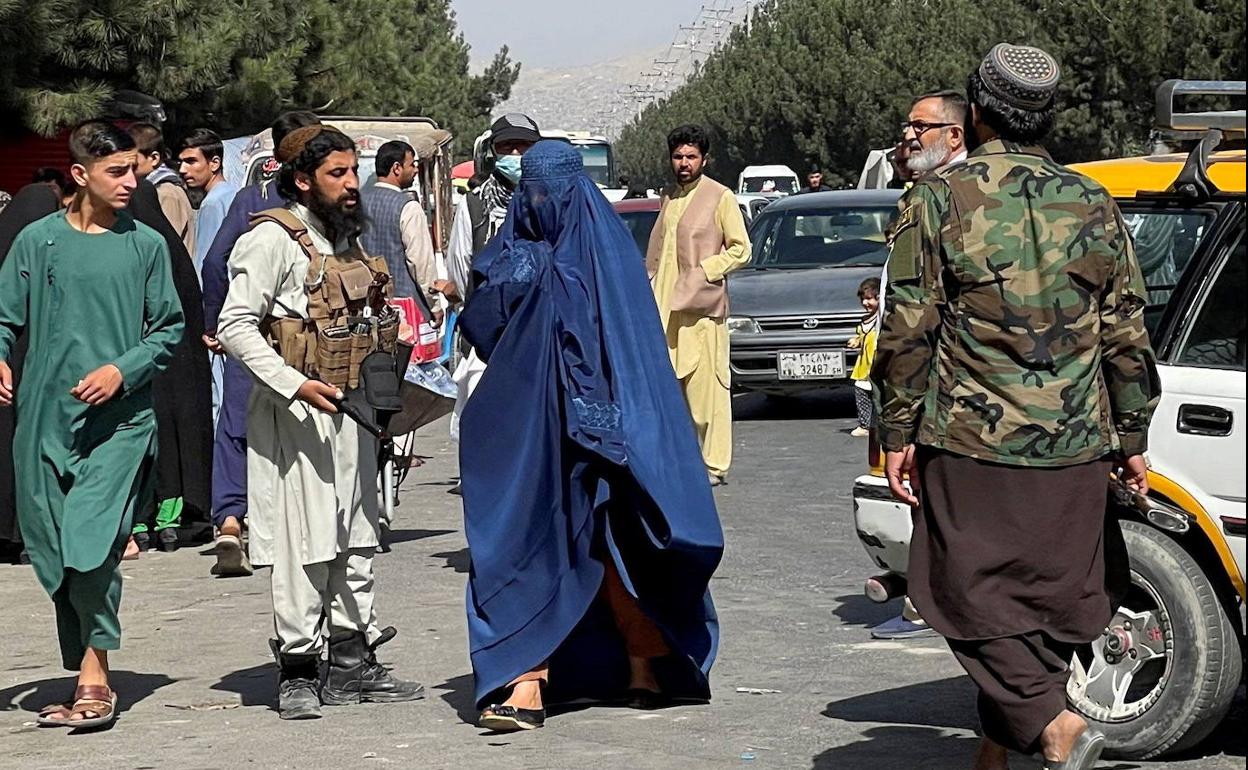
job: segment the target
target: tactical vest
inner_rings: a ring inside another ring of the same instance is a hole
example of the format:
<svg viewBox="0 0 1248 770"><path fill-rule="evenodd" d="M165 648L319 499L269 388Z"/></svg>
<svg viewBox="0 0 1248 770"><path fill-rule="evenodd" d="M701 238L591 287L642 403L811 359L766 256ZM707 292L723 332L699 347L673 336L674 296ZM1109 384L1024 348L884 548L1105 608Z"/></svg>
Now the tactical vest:
<svg viewBox="0 0 1248 770"><path fill-rule="evenodd" d="M310 260L304 286L308 301L308 319L268 317L261 326L262 333L287 364L304 374L345 390L358 387L361 361L373 351L395 352L400 320L398 311L387 303L393 289L385 258L366 256L357 245L342 254L321 254L314 245L305 224L287 208L273 208L252 215L251 228L268 221L279 225L303 250Z"/></svg>

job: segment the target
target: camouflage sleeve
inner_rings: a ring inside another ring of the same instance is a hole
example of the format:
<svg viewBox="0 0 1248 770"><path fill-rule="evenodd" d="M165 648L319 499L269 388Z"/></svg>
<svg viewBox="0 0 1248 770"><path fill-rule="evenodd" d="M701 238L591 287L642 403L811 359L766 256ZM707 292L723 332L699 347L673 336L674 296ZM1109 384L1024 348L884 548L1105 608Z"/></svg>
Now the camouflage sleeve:
<svg viewBox="0 0 1248 770"><path fill-rule="evenodd" d="M871 377L881 445L888 451L898 451L915 441L922 413L923 401L929 387L940 317L938 305L944 298L941 284L942 260L940 233L947 201L947 188L939 181L914 186L899 202L899 215L887 270L887 285L884 292L884 310Z"/></svg>
<svg viewBox="0 0 1248 770"><path fill-rule="evenodd" d="M1102 337L1101 368L1108 392L1114 427L1119 439L1122 453L1127 456L1145 453L1147 449L1148 430L1151 416L1158 403L1161 391L1155 356L1144 323L1144 310L1147 295L1143 277L1127 227L1116 205L1111 200L1106 233L1114 266L1100 301Z"/></svg>

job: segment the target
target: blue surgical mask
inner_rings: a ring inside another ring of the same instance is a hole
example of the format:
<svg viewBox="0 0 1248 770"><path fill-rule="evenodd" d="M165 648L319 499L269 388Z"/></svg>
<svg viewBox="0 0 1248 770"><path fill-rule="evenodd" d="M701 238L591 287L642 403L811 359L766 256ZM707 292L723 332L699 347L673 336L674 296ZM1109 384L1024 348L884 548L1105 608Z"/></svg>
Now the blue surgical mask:
<svg viewBox="0 0 1248 770"><path fill-rule="evenodd" d="M506 155L496 158L495 164L495 168L497 172L514 185L520 180L522 167L521 162L521 156L517 155Z"/></svg>

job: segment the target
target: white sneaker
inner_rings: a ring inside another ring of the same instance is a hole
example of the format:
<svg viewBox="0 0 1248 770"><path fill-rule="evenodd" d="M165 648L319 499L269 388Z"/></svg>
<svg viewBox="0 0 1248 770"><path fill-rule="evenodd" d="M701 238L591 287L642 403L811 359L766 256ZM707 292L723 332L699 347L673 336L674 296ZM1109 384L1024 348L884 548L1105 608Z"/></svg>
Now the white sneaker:
<svg viewBox="0 0 1248 770"><path fill-rule="evenodd" d="M870 431L866 428L859 426L851 431L850 435L854 437L867 437L870 435Z"/></svg>
<svg viewBox="0 0 1248 770"><path fill-rule="evenodd" d="M215 541L215 548L217 563L210 569L210 574L222 577L248 576L253 574L253 568L249 561L245 550L239 537L227 534L219 534Z"/></svg>

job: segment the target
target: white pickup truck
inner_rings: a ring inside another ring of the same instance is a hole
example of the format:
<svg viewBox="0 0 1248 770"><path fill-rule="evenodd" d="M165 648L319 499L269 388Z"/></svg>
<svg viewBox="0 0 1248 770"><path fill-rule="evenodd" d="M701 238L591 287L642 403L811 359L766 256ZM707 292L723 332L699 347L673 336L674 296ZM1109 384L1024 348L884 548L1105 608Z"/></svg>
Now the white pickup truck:
<svg viewBox="0 0 1248 770"><path fill-rule="evenodd" d="M747 167L740 173L736 193L741 194L752 193L778 197L795 194L801 187L798 175L788 166L780 165L759 165Z"/></svg>

